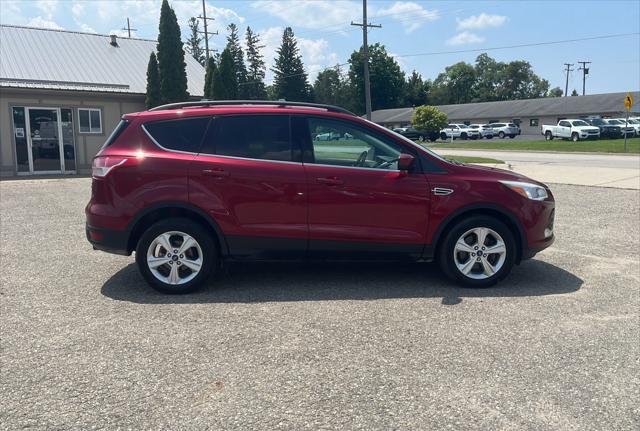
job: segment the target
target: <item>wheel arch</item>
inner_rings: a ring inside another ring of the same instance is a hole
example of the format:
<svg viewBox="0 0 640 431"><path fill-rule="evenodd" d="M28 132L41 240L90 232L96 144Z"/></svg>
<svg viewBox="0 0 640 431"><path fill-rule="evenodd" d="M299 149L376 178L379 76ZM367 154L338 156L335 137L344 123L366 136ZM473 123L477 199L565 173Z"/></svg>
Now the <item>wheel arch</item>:
<svg viewBox="0 0 640 431"><path fill-rule="evenodd" d="M137 214L128 227L127 252L135 250L137 242L146 229L154 223L162 219L170 217L182 217L190 219L198 223L207 229L211 234L222 256L227 256L229 250L225 236L216 221L202 210L188 203L176 201L177 202L165 202L149 207Z"/></svg>
<svg viewBox="0 0 640 431"><path fill-rule="evenodd" d="M522 259L525 248L527 244L526 235L524 228L521 223L513 213L506 209L500 206L491 204L475 204L460 208L448 216L440 225L434 234L432 242L433 246L433 256L437 256L440 248L446 235L457 223L466 218L473 216L482 215L494 217L504 223L512 233L517 244L516 251L516 263L519 263Z"/></svg>

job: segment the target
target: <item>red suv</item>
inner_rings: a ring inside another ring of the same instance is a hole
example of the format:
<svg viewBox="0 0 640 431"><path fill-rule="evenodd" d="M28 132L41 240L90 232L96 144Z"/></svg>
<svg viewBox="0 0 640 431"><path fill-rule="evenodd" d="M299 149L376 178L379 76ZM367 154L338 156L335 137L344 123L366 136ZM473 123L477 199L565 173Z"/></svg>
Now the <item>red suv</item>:
<svg viewBox="0 0 640 431"><path fill-rule="evenodd" d="M202 285L223 261L254 259L411 259L417 261L437 261L448 276L468 286L487 287L504 278L516 264L553 243L554 201L550 190L543 184L509 171L451 162L392 131L333 106L290 102L222 101L212 102L202 101L166 105L144 112L125 115L93 161L92 197L86 208L86 234L95 249L127 255L136 252L136 261L143 276L154 288L167 293L187 293Z"/></svg>

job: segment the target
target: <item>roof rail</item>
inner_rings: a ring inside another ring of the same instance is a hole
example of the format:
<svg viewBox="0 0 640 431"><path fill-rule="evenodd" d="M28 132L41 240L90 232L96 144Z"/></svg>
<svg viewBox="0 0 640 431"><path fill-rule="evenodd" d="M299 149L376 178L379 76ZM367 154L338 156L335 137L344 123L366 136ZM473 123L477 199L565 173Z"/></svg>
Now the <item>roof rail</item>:
<svg viewBox="0 0 640 431"><path fill-rule="evenodd" d="M320 109L324 109L330 112L336 112L355 116L355 114L350 111L340 107L332 105L314 103L285 101L281 100L276 101L258 100L199 100L201 101L196 101L173 103L162 105L149 109L149 111L158 111L194 107L225 106L243 105L254 106L303 107L307 107Z"/></svg>

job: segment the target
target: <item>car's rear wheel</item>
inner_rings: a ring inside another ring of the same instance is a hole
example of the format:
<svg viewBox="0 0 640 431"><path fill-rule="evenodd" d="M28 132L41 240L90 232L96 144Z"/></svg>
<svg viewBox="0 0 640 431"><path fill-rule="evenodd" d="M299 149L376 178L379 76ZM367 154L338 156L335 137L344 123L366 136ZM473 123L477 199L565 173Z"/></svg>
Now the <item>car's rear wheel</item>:
<svg viewBox="0 0 640 431"><path fill-rule="evenodd" d="M473 216L460 222L450 229L443 241L438 254L438 261L444 273L452 279L468 287L490 287L507 276L515 263L516 251L516 243L512 233L506 225L497 219L489 216Z"/></svg>
<svg viewBox="0 0 640 431"><path fill-rule="evenodd" d="M509 135L510 140L511 139L513 139L517 136L515 135Z"/></svg>
<svg viewBox="0 0 640 431"><path fill-rule="evenodd" d="M216 246L208 231L198 224L188 219L180 218L172 218L157 222L145 231L139 241L136 250L136 259L140 272L148 283L155 289L163 293L176 294L181 294L193 292L207 280L216 266L218 256Z"/></svg>
<svg viewBox="0 0 640 431"><path fill-rule="evenodd" d="M440 134L441 141L442 140L447 140L447 137L446 132L445 134L444 132Z"/></svg>
<svg viewBox="0 0 640 431"><path fill-rule="evenodd" d="M549 141L553 140L553 136L551 131L546 131L545 134L545 140Z"/></svg>

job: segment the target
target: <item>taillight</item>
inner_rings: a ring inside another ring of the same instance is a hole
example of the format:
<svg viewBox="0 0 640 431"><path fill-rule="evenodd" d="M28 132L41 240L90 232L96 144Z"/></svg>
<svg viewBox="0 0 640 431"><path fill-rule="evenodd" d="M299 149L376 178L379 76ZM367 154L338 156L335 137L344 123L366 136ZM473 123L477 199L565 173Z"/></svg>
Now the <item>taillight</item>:
<svg viewBox="0 0 640 431"><path fill-rule="evenodd" d="M96 178L104 178L111 171L115 168L122 165L127 162L127 158L123 157L113 156L108 156L104 157L98 157L94 158L92 166L92 176Z"/></svg>

